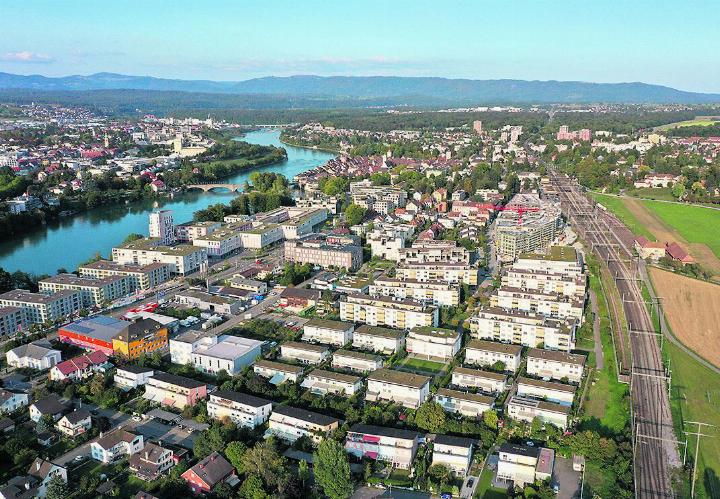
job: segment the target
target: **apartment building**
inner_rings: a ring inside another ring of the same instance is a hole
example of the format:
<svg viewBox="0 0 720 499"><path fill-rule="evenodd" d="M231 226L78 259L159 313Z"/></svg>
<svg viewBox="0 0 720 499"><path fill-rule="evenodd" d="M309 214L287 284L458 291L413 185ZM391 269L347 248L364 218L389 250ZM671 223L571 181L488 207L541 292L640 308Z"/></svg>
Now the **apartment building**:
<svg viewBox="0 0 720 499"><path fill-rule="evenodd" d="M192 363L196 370L209 374L216 375L223 370L230 375L237 375L246 367L252 364L254 360L261 355L262 345L266 342L247 338L229 335L220 337L218 343L205 347L201 346L192 353Z"/></svg>
<svg viewBox="0 0 720 499"><path fill-rule="evenodd" d="M162 372L156 372L153 376L147 379L144 398L160 404L182 410L188 405L192 406L199 400L207 398L207 386L203 383L184 377Z"/></svg>
<svg viewBox="0 0 720 499"><path fill-rule="evenodd" d="M348 244L334 243L332 237L328 237L323 234L312 234L300 239L284 241L284 257L286 261L300 263L307 263L324 268L343 268L353 271L357 270L363 263L362 247L358 243Z"/></svg>
<svg viewBox="0 0 720 499"><path fill-rule="evenodd" d="M407 469L411 467L417 453L420 437L419 433L408 430L368 425L356 423L348 431L345 441L345 448L348 453L358 458L365 458L390 463L393 468Z"/></svg>
<svg viewBox="0 0 720 499"><path fill-rule="evenodd" d="M394 212L395 208L401 208L405 206L407 199L407 194L405 190L400 188L389 186L373 186L369 179L350 183L350 193L353 203L363 207L370 211L374 211L380 214L388 214Z"/></svg>
<svg viewBox="0 0 720 499"><path fill-rule="evenodd" d="M352 341L354 328L354 324L338 321L319 319L314 318L304 324L303 331L302 340L308 342L314 342L338 346L342 346Z"/></svg>
<svg viewBox="0 0 720 499"><path fill-rule="evenodd" d="M222 223L215 221L201 221L199 222L188 222L176 225L175 228L175 239L178 241L191 243L196 239L204 237L209 235L222 227Z"/></svg>
<svg viewBox="0 0 720 499"><path fill-rule="evenodd" d="M403 248L399 250L399 258L398 263L402 265L413 264L438 264L451 263L469 265L470 261L470 252L466 248L457 245L457 241L441 240L417 240L410 248Z"/></svg>
<svg viewBox="0 0 720 499"><path fill-rule="evenodd" d="M415 233L415 226L408 224L387 224L381 223L374 226L373 230L366 234L366 240L371 249L371 256L397 262L400 258L400 250L405 247L406 242Z"/></svg>
<svg viewBox="0 0 720 499"><path fill-rule="evenodd" d="M310 208L319 209L321 208L327 210L331 215L336 215L340 212L341 200L338 196L328 196L321 193L315 193L311 197L299 199L296 199L296 207L301 208Z"/></svg>
<svg viewBox="0 0 720 499"><path fill-rule="evenodd" d="M433 448L432 465L440 464L446 466L455 477L462 477L466 476L471 467L474 448L479 442L468 438L445 435L437 435L433 441Z"/></svg>
<svg viewBox="0 0 720 499"><path fill-rule="evenodd" d="M485 412L493 408L495 399L493 397L445 388L440 388L435 395L435 399L442 407L446 412L463 414L463 416L475 418L480 416Z"/></svg>
<svg viewBox="0 0 720 499"><path fill-rule="evenodd" d="M543 347L547 349L563 351L567 352L575 348L575 335L578 322L574 319L556 319L531 312L508 310L498 307L481 307L475 316L471 317L469 327L473 338L490 340L532 347Z"/></svg>
<svg viewBox="0 0 720 499"><path fill-rule="evenodd" d="M466 284L472 286L478 286L478 268L462 263L457 263L445 262L443 263L410 263L404 264L396 269L396 277L403 280L416 280L424 282L431 281L438 281L453 284Z"/></svg>
<svg viewBox="0 0 720 499"><path fill-rule="evenodd" d="M489 341L474 339L466 344L465 358L465 362L472 365L489 366L499 362L503 363L505 367L505 371L515 372L518 368L520 364L521 358L522 347L517 345L511 345Z"/></svg>
<svg viewBox="0 0 720 499"><path fill-rule="evenodd" d="M536 418L545 423L550 423L564 430L568 427L570 409L568 406L537 399L516 395L512 395L507 403L507 411L508 417L530 423Z"/></svg>
<svg viewBox="0 0 720 499"><path fill-rule="evenodd" d="M121 264L112 261L102 260L94 262L82 265L78 267L79 275L83 277L97 279L103 279L116 276L126 277L129 282L129 290L134 291L138 289L145 290L152 289L171 279L172 267L166 263L150 263L145 265Z"/></svg>
<svg viewBox="0 0 720 499"><path fill-rule="evenodd" d="M271 245L283 239L283 230L280 225L272 223L265 223L253 221L246 223L237 231L240 238L242 248L249 249L261 249ZM226 223L229 217L225 217Z"/></svg>
<svg viewBox="0 0 720 499"><path fill-rule="evenodd" d="M154 375L154 369L128 364L129 365L119 366L118 367L114 375L114 384L123 390L130 390L145 386L149 378Z"/></svg>
<svg viewBox="0 0 720 499"><path fill-rule="evenodd" d="M462 339L462 334L455 330L432 327L417 327L410 330L406 338L406 351L411 355L447 361L453 358L460 350Z"/></svg>
<svg viewBox="0 0 720 499"><path fill-rule="evenodd" d="M549 378L558 380L567 379L572 382L577 383L581 381L583 375L586 358L584 355L572 354L564 352L535 349L530 349L528 353L527 362L527 373L531 375L543 378Z"/></svg>
<svg viewBox="0 0 720 499"><path fill-rule="evenodd" d="M322 395L329 394L343 395L351 397L358 393L363 386L361 377L319 369L315 369L306 376L301 385L304 388L309 389L312 393Z"/></svg>
<svg viewBox="0 0 720 499"><path fill-rule="evenodd" d="M6 352L6 361L9 366L17 368L26 368L38 370L46 370L51 368L61 361L61 352L51 347L50 343L45 340L38 340L38 341L19 346Z"/></svg>
<svg viewBox="0 0 720 499"><path fill-rule="evenodd" d="M253 429L267 422L272 411L272 402L262 398L247 394L224 390L220 390L212 393L210 393L207 407L208 416L217 420L224 420L226 417L238 426Z"/></svg>
<svg viewBox="0 0 720 499"><path fill-rule="evenodd" d="M366 395L366 400L371 402L378 401L391 401L413 409L417 408L428 399L431 378L426 376L387 369L385 368L372 372L367 378L368 383Z"/></svg>
<svg viewBox="0 0 720 499"><path fill-rule="evenodd" d="M517 267L513 266L503 270L501 278L501 285L513 288L517 288L541 292L547 294L557 294L572 297L584 297L587 289L586 278L585 274L571 275L541 270L530 270Z"/></svg>
<svg viewBox="0 0 720 499"><path fill-rule="evenodd" d="M545 251L562 229L562 222L560 206L540 199L537 194L521 194L515 195L497 217L495 222L494 237L499 259L503 261L513 261L519 254L531 252Z"/></svg>
<svg viewBox="0 0 720 499"><path fill-rule="evenodd" d="M557 274L567 276L577 276L582 274L584 270L584 265L580 254L575 248L568 246L555 245L549 247L547 251L543 253L535 253L531 252L519 254L517 259L513 265L513 268Z"/></svg>
<svg viewBox="0 0 720 499"><path fill-rule="evenodd" d="M168 328L153 319L141 319L133 322L129 322L112 340L114 354L123 356L128 359L136 359L143 354L150 354L156 351L167 349L168 343Z"/></svg>
<svg viewBox="0 0 720 499"><path fill-rule="evenodd" d="M521 445L509 443L503 443L498 450L499 457L497 471L497 478L504 480L511 481L515 486L522 487L526 484L544 480L552 476L554 465L554 450L545 448Z"/></svg>
<svg viewBox="0 0 720 499"><path fill-rule="evenodd" d="M554 293L545 293L538 291L531 291L520 288L514 288L502 285L490 298L490 306L541 314L558 319L575 319L582 323L584 307L584 298L570 297Z"/></svg>
<svg viewBox="0 0 720 499"><path fill-rule="evenodd" d="M165 244L172 244L175 240L175 232L173 214L171 210L161 210L150 213L149 218L149 234L151 238L156 238L160 240Z"/></svg>
<svg viewBox="0 0 720 499"><path fill-rule="evenodd" d="M74 274L58 274L38 282L41 293L54 293L65 290L71 290L80 292L81 296L82 306L86 308L105 305L115 300L126 296L132 292L131 283L129 277L117 275L97 279L85 277L79 277Z"/></svg>
<svg viewBox="0 0 720 499"><path fill-rule="evenodd" d="M124 458L140 452L144 447L143 435L137 435L121 428L118 428L107 433L95 440L90 445L92 458L105 464L111 464Z"/></svg>
<svg viewBox="0 0 720 499"><path fill-rule="evenodd" d="M486 393L501 393L507 388L508 377L504 374L457 366L452 371L451 383L454 387L476 389Z"/></svg>
<svg viewBox="0 0 720 499"><path fill-rule="evenodd" d="M400 299L408 299L424 303L430 303L437 306L455 306L459 304L460 298L460 291L459 286L440 281L423 281L412 279L400 279L384 277L379 277L369 287L369 291L370 295L376 297L380 296L389 297Z"/></svg>
<svg viewBox="0 0 720 499"><path fill-rule="evenodd" d="M560 383L556 383L525 377L519 377L517 381L517 395L527 398L531 398L544 399L551 402L567 406L572 406L575 396L576 390L576 386Z"/></svg>
<svg viewBox="0 0 720 499"><path fill-rule="evenodd" d="M340 317L342 321L357 322L362 322L372 326L387 326L402 329L409 329L417 327L430 326L437 327L439 320L439 309L434 306L428 305L412 300L399 300L386 297L370 297L362 295L348 295L345 301L340 301Z"/></svg>
<svg viewBox="0 0 720 499"><path fill-rule="evenodd" d="M332 356L332 367L338 369L347 369L361 373L365 373L379 369L383 366L384 360L381 356L367 353L341 349L334 352Z"/></svg>
<svg viewBox="0 0 720 499"><path fill-rule="evenodd" d="M269 421L269 427L265 436L273 435L284 440L292 443L302 436L308 436L313 442L318 443L330 432L338 428L341 421L332 417L302 409L289 406L276 406L271 415Z"/></svg>
<svg viewBox="0 0 720 499"><path fill-rule="evenodd" d="M281 353L281 358L294 361L305 364L320 364L330 357L331 351L325 346L307 343L292 341L283 343L280 347Z"/></svg>
<svg viewBox="0 0 720 499"><path fill-rule="evenodd" d="M235 251L242 249L242 236L238 231L242 224L232 224L225 227L220 227L207 234L192 238L192 245L196 247L203 248L207 253L208 257L217 258L222 258L230 254Z"/></svg>
<svg viewBox="0 0 720 499"><path fill-rule="evenodd" d="M353 347L366 350L388 354L392 354L401 350L405 344L405 332L400 330L368 325L362 325L354 331L353 338Z"/></svg>
<svg viewBox="0 0 720 499"><path fill-rule="evenodd" d="M262 377L269 379L271 384L278 385L286 381L297 382L299 378L303 373L304 369L299 366L276 362L264 359L259 359L254 363L253 368L254 373Z"/></svg>
<svg viewBox="0 0 720 499"><path fill-rule="evenodd" d="M55 321L77 313L82 307L82 296L79 291L71 290L64 290L52 294L34 293L20 289L16 289L0 294L0 307L16 307L23 310L23 323L28 324L44 323L50 321Z"/></svg>
<svg viewBox="0 0 720 499"><path fill-rule="evenodd" d="M25 325L23 308L12 306L2 306L0 309L0 338L11 336L13 336L22 330Z"/></svg>
<svg viewBox="0 0 720 499"><path fill-rule="evenodd" d="M169 265L171 273L177 275L187 275L205 268L208 262L207 251L203 248L183 244L172 246L164 245L160 239L143 239L130 242L112 249L112 260L119 264L126 265L145 266L155 263L160 263Z"/></svg>

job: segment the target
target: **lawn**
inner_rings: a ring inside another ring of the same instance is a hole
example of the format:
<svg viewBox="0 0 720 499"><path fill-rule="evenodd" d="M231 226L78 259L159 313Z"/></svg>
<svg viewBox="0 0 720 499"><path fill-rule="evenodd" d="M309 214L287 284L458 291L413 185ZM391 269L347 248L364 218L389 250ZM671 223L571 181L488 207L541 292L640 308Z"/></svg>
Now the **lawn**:
<svg viewBox="0 0 720 499"><path fill-rule="evenodd" d="M707 245L718 258L720 258L720 233L718 229L720 225L720 210L698 206L666 203L654 201L643 201L644 205L666 223L672 227L686 240L691 243L699 243Z"/></svg>
<svg viewBox="0 0 720 499"><path fill-rule="evenodd" d="M476 488L474 498L477 499L504 499L508 498L507 491L503 489L492 487L491 483L494 472L492 470L486 467L483 472Z"/></svg>
<svg viewBox="0 0 720 499"><path fill-rule="evenodd" d="M613 213L636 235L642 235L654 242L655 239L651 232L644 227L625 205L622 198L598 193L591 193L592 197Z"/></svg>
<svg viewBox="0 0 720 499"><path fill-rule="evenodd" d="M631 189L627 191L627 194L638 198L670 201L674 202L678 200L672 194L672 188L639 188L637 189Z"/></svg>
<svg viewBox="0 0 720 499"><path fill-rule="evenodd" d="M710 126L714 125L718 123L718 121L714 119L709 119L709 117L698 117L691 120L687 120L679 122L671 123L657 127L655 127L655 130L660 131L665 131L670 130L674 128L680 128L692 126Z"/></svg>
<svg viewBox="0 0 720 499"><path fill-rule="evenodd" d="M436 373L441 371L445 366L445 364L428 360L416 358L412 358L408 357L402 364L402 366L407 368Z"/></svg>

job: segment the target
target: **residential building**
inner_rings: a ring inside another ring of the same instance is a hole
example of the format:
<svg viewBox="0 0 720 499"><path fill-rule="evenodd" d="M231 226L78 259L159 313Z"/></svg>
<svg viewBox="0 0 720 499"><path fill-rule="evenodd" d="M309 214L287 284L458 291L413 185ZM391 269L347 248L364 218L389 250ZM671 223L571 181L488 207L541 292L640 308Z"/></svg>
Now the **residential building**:
<svg viewBox="0 0 720 499"><path fill-rule="evenodd" d="M657 242L649 241L645 236L638 236L634 242L634 247L640 257L644 259L655 261L666 256L666 244L662 242Z"/></svg>
<svg viewBox="0 0 720 499"><path fill-rule="evenodd" d="M311 234L302 239L285 241L284 250L284 257L287 262L307 263L324 268L332 267L337 268L344 268L354 272L363 264L363 257L362 248L357 240L352 244L343 244L334 242L332 237L321 234Z"/></svg>
<svg viewBox="0 0 720 499"><path fill-rule="evenodd" d="M517 381L517 394L522 397L544 399L554 403L568 406L572 406L575 396L576 390L575 386L566 384L549 382L526 377L519 377Z"/></svg>
<svg viewBox="0 0 720 499"><path fill-rule="evenodd" d="M370 297L362 295L348 295L345 300L340 302L340 317L342 321L357 322L362 322L372 326L384 326L395 327L399 329L409 329L417 327L430 326L437 327L439 322L439 308L411 300L397 300L387 297Z"/></svg>
<svg viewBox="0 0 720 499"><path fill-rule="evenodd" d="M231 253L242 249L242 234L238 231L242 224L232 224L225 227L218 228L212 232L202 236L197 236L193 238L192 245L203 248L207 251L208 257L221 258L225 257Z"/></svg>
<svg viewBox="0 0 720 499"><path fill-rule="evenodd" d="M201 347L192 353L192 362L195 368L202 372L215 375L219 372L223 370L230 375L235 375L239 373L246 367L252 364L254 360L260 356L262 346L265 342L237 336L222 336L217 343L207 347Z"/></svg>
<svg viewBox="0 0 720 499"><path fill-rule="evenodd" d="M521 487L529 483L533 483L537 480L544 480L552 476L552 472L554 467L554 451L546 448L507 443L503 443L499 449L499 457L497 469L497 478L510 481L515 485Z"/></svg>
<svg viewBox="0 0 720 499"><path fill-rule="evenodd" d="M408 224L376 224L372 230L366 234L366 242L370 245L372 257L380 258L397 262L400 258L400 250L405 247L405 242L414 234L415 226Z"/></svg>
<svg viewBox="0 0 720 499"><path fill-rule="evenodd" d="M74 345L89 350L100 351L109 356L114 355L113 344L113 339L128 327L128 322L109 316L99 315L97 316L82 318L74 322L61 326L58 330L58 337L60 341Z"/></svg>
<svg viewBox="0 0 720 499"><path fill-rule="evenodd" d="M124 265L146 266L155 263L161 263L169 265L172 274L181 275L187 275L205 268L208 263L207 251L203 248L183 244L171 246L166 245L159 239L152 238L133 241L112 249L112 258L114 262Z"/></svg>
<svg viewBox="0 0 720 499"><path fill-rule="evenodd" d="M504 374L456 366L452 371L451 383L454 387L477 389L487 393L501 393L507 388L508 377Z"/></svg>
<svg viewBox="0 0 720 499"><path fill-rule="evenodd" d="M319 364L325 361L331 355L331 351L325 346L293 341L289 341L280 345L281 358L291 360L305 364Z"/></svg>
<svg viewBox="0 0 720 499"><path fill-rule="evenodd" d="M469 265L470 261L470 252L466 248L457 245L457 241L441 240L417 240L410 248L403 248L399 250L399 258L398 262L400 265L423 264L443 264L448 263Z"/></svg>
<svg viewBox="0 0 720 499"><path fill-rule="evenodd" d="M137 435L121 428L117 428L102 435L97 439L92 442L90 446L92 458L105 464L110 464L139 452L144 448L144 443L143 436L139 434Z"/></svg>
<svg viewBox="0 0 720 499"><path fill-rule="evenodd" d="M378 401L391 401L402 405L409 408L415 409L428 399L431 378L426 376L398 371L383 368L373 372L368 377L368 385L366 395L366 400L371 402Z"/></svg>
<svg viewBox="0 0 720 499"><path fill-rule="evenodd" d="M570 297L555 293L544 293L540 291L533 291L520 288L514 288L502 285L491 297L489 304L493 307L536 313L559 319L575 319L582 323L584 308L584 298Z"/></svg>
<svg viewBox="0 0 720 499"><path fill-rule="evenodd" d="M16 476L10 479L6 485L0 488L0 498L5 499L19 499L42 498L46 496L48 486L53 477L58 476L67 484L67 469L53 462L40 458L36 458L34 462L30 465L25 476Z"/></svg>
<svg viewBox="0 0 720 499"><path fill-rule="evenodd" d="M19 346L6 352L6 361L9 366L17 368L28 368L38 370L46 370L51 368L61 361L61 352L52 348L49 342L42 340Z"/></svg>
<svg viewBox="0 0 720 499"><path fill-rule="evenodd" d="M523 253L545 251L553 240L559 235L562 225L561 211L559 204L549 202L541 198L536 194L521 193L514 196L497 217L495 223L494 238L499 259L503 261L512 261L519 255Z"/></svg>
<svg viewBox="0 0 720 499"><path fill-rule="evenodd" d="M302 310L316 305L320 300L321 294L320 290L298 288L296 287L288 287L281 292L280 297L280 307L298 310Z"/></svg>
<svg viewBox="0 0 720 499"><path fill-rule="evenodd" d="M212 452L211 454L183 473L182 477L187 483L193 494L206 494L211 492L219 484L235 477L235 471L231 464L218 452Z"/></svg>
<svg viewBox="0 0 720 499"><path fill-rule="evenodd" d="M150 354L156 351L163 350L168 347L168 329L161 324L151 319L141 319L127 324L125 328L113 338L113 349L115 356L119 355L129 359L135 359L139 357L143 354Z"/></svg>
<svg viewBox="0 0 720 499"><path fill-rule="evenodd" d="M219 421L227 418L238 426L253 429L260 425L264 424L269 418L272 411L272 402L252 395L224 390L211 392L207 406L208 416Z"/></svg>
<svg viewBox="0 0 720 499"><path fill-rule="evenodd" d="M527 373L534 376L559 380L566 379L572 382L579 383L582 378L586 359L584 355L572 354L564 352L535 349L530 349L528 353L527 362Z"/></svg>
<svg viewBox="0 0 720 499"><path fill-rule="evenodd" d="M118 367L114 375L114 384L123 390L129 390L138 388L147 384L148 379L154 375L154 369L130 364Z"/></svg>
<svg viewBox="0 0 720 499"><path fill-rule="evenodd" d="M432 465L438 464L446 466L455 477L462 477L466 476L472 464L473 449L478 442L468 438L445 435L437 435L433 441L433 452Z"/></svg>
<svg viewBox="0 0 720 499"><path fill-rule="evenodd" d="M5 414L13 412L23 407L29 406L29 396L25 393L17 393L0 388L0 412Z"/></svg>
<svg viewBox="0 0 720 499"><path fill-rule="evenodd" d="M410 469L417 453L420 437L417 432L401 429L376 426L356 423L349 430L346 436L345 443L345 451L358 458L367 458L388 463L394 468Z"/></svg>
<svg viewBox="0 0 720 499"><path fill-rule="evenodd" d="M465 362L469 364L484 366L491 366L499 362L503 364L505 371L515 372L519 368L521 357L522 347L517 345L511 345L483 340L473 339L466 344L465 358Z"/></svg>
<svg viewBox="0 0 720 499"><path fill-rule="evenodd" d="M142 451L131 455L128 461L130 472L142 480L147 481L152 481L159 478L175 464L174 459L174 454L172 450L150 442L145 445Z"/></svg>
<svg viewBox="0 0 720 499"><path fill-rule="evenodd" d="M263 359L259 359L254 363L253 368L255 374L270 379L270 384L278 385L288 380L292 382L297 382L304 370L301 366L292 365Z"/></svg>
<svg viewBox="0 0 720 499"><path fill-rule="evenodd" d="M345 395L350 397L358 393L363 386L361 377L329 371L321 369L315 369L306 376L301 385L304 388L309 389L311 393L324 395L329 393L339 395Z"/></svg>
<svg viewBox="0 0 720 499"><path fill-rule="evenodd" d="M172 268L170 264L157 262L144 265L124 264L120 264L116 262L104 260L97 261L78 266L79 276L97 279L102 279L115 276L122 276L128 278L130 291L152 289L171 279Z"/></svg>
<svg viewBox="0 0 720 499"><path fill-rule="evenodd" d="M157 238L165 245L173 244L175 240L175 230L173 218L173 214L171 210L160 210L149 214L149 234L151 238Z"/></svg>
<svg viewBox="0 0 720 499"><path fill-rule="evenodd" d="M574 248L570 246L554 245L548 248L546 252L542 253L527 252L519 254L513 266L513 268L558 274L568 276L577 276L582 274L584 266L580 253Z"/></svg>
<svg viewBox="0 0 720 499"><path fill-rule="evenodd" d="M334 352L332 356L332 367L338 369L347 369L358 372L365 373L379 369L383 366L384 360L381 356L357 351L340 349Z"/></svg>
<svg viewBox="0 0 720 499"><path fill-rule="evenodd" d="M235 315L239 313L242 304L239 300L211 294L206 292L194 289L190 289L177 293L175 296L176 301L181 304L224 315Z"/></svg>
<svg viewBox="0 0 720 499"><path fill-rule="evenodd" d="M265 436L273 435L290 442L294 442L302 436L306 436L316 443L322 440L329 432L338 428L340 420L329 416L294 407L281 405L274 408L269 420L269 427Z"/></svg>
<svg viewBox="0 0 720 499"><path fill-rule="evenodd" d="M493 397L445 388L439 388L434 398L443 408L446 412L463 414L463 416L475 418L480 416L485 412L493 408L495 399Z"/></svg>
<svg viewBox="0 0 720 499"><path fill-rule="evenodd" d="M91 413L86 409L81 408L66 414L59 419L56 424L57 430L67 436L73 438L82 434L90 430L92 426Z"/></svg>
<svg viewBox="0 0 720 499"><path fill-rule="evenodd" d="M239 274L235 274L230 280L231 286L238 289L249 291L257 295L265 295L268 291L268 287L266 282L257 280L249 279L243 277Z"/></svg>
<svg viewBox="0 0 720 499"><path fill-rule="evenodd" d="M422 281L411 279L399 279L384 277L379 277L369 287L369 294L374 297L381 296L397 298L402 300L408 299L424 303L430 303L437 306L455 306L459 304L460 298L459 286L440 281Z"/></svg>
<svg viewBox="0 0 720 499"><path fill-rule="evenodd" d="M171 339L169 343L171 358L171 362L175 364L185 365L193 363L192 354L200 349L207 348L218 343L218 335L211 331L189 330Z"/></svg>
<svg viewBox="0 0 720 499"><path fill-rule="evenodd" d="M72 359L61 362L52 367L49 372L49 379L53 381L77 381L93 375L97 372L108 366L108 356L101 351L93 351L91 353L79 356Z"/></svg>
<svg viewBox="0 0 720 499"><path fill-rule="evenodd" d="M215 221L201 221L197 222L188 222L176 225L175 228L175 240L182 242L188 242L192 243L195 239L201 238L209 235L222 227L222 223Z"/></svg>
<svg viewBox="0 0 720 499"><path fill-rule="evenodd" d="M401 350L405 344L405 332L400 330L368 325L363 325L355 330L353 337L353 347L387 354L391 354Z"/></svg>
<svg viewBox="0 0 720 499"><path fill-rule="evenodd" d="M24 313L22 308L13 306L2 306L0 309L0 338L11 336L13 336L22 330L25 326Z"/></svg>
<svg viewBox="0 0 720 499"><path fill-rule="evenodd" d="M20 289L16 289L0 294L0 307L17 307L23 309L23 323L30 324L52 322L72 315L80 311L82 307L82 297L80 291L68 290L59 291L53 294L35 293Z"/></svg>
<svg viewBox="0 0 720 499"><path fill-rule="evenodd" d="M374 186L369 179L350 183L350 193L353 203L362 206L368 210L384 215L394 212L395 208L401 208L405 206L407 199L407 194L405 190L401 188L389 186Z"/></svg>
<svg viewBox="0 0 720 499"><path fill-rule="evenodd" d="M406 338L406 351L410 354L416 356L435 359L443 361L448 361L454 357L460 350L462 339L461 333L455 330L432 327L417 327L410 330Z"/></svg>
<svg viewBox="0 0 720 499"><path fill-rule="evenodd" d="M564 430L568 427L569 419L570 407L534 398L525 397L517 395L512 395L507 403L507 411L508 417L527 422L531 422L536 418L545 423L550 423Z"/></svg>
<svg viewBox="0 0 720 499"><path fill-rule="evenodd" d="M584 273L569 275L566 273L561 273L543 270L527 270L514 265L503 270L501 277L501 285L509 287L542 292L548 294L557 294L570 297L584 298L586 291L586 286L587 280Z"/></svg>
<svg viewBox="0 0 720 499"><path fill-rule="evenodd" d="M410 263L404 264L396 269L396 278L404 280L415 280L423 282L434 282L438 281L453 284L466 284L472 286L478 286L478 268L473 266L460 263L443 262L441 263Z"/></svg>
<svg viewBox="0 0 720 499"><path fill-rule="evenodd" d="M207 398L207 386L203 383L184 377L162 372L156 372L152 377L148 378L145 391L143 397L147 399L161 404L179 409L183 409L188 405L192 406L199 400Z"/></svg>
<svg viewBox="0 0 720 499"><path fill-rule="evenodd" d="M108 304L117 299L127 296L132 291L130 278L120 275L110 276L98 279L86 277L80 277L73 274L58 274L39 281L39 290L43 293L54 293L65 290L78 291L81 295L81 303L84 308L96 307Z"/></svg>
<svg viewBox="0 0 720 499"><path fill-rule="evenodd" d="M68 401L62 400L55 394L51 394L46 397L32 403L29 407L29 416L32 421L36 423L40 421L43 416L49 416L53 418L53 421L57 421L66 413L70 411L70 404Z"/></svg>
<svg viewBox="0 0 720 499"><path fill-rule="evenodd" d="M340 347L352 341L354 328L354 324L337 321L312 318L304 325L302 339L303 341L320 343L338 346Z"/></svg>

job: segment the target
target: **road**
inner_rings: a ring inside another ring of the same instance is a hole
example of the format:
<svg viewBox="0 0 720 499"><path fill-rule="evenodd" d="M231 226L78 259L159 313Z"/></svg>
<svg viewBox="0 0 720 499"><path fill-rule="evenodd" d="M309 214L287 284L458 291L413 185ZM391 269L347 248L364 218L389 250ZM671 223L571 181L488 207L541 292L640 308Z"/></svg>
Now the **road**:
<svg viewBox="0 0 720 499"><path fill-rule="evenodd" d="M623 308L630 332L630 347L632 355L630 378L632 425L634 440L634 465L635 493L637 498L672 498L673 494L670 477L673 469L681 465L675 439L669 401L666 372L653 322L647 309L638 282L638 272L633 262L632 245L635 238L630 231L610 214L600 209L582 193L577 182L564 175L551 170L550 179L560 199L562 208L578 234L608 268L622 299Z"/></svg>

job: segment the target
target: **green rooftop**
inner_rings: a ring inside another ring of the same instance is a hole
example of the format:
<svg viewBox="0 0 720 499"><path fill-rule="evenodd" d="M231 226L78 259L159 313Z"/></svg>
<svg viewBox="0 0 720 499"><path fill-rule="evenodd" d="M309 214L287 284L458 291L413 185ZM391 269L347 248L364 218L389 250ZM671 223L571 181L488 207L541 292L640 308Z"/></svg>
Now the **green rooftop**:
<svg viewBox="0 0 720 499"><path fill-rule="evenodd" d="M578 260L577 251L573 248L569 246L551 246L549 249L547 254L529 253L523 253L519 255L519 258L553 261L562 261L573 262Z"/></svg>

